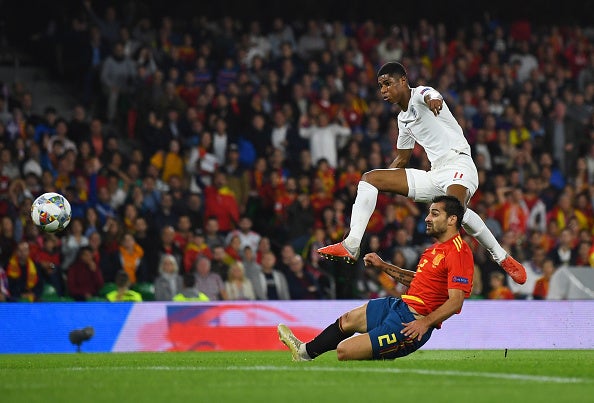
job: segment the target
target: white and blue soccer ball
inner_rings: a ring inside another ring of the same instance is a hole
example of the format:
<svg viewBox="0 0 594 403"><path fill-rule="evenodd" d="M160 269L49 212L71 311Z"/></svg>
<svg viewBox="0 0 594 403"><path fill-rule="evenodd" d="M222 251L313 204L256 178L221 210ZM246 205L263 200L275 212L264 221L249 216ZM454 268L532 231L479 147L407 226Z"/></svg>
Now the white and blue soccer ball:
<svg viewBox="0 0 594 403"><path fill-rule="evenodd" d="M35 225L36 225L43 231L50 233L58 232L64 230L68 225L71 219L71 207L67 199L59 193L49 192L41 195L34 201L31 207L31 217Z"/></svg>

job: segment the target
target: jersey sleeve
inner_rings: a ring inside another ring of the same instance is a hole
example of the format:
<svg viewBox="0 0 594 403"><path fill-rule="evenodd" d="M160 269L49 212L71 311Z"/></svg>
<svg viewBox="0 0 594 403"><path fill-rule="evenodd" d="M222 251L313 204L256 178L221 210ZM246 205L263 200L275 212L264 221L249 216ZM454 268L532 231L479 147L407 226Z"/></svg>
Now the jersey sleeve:
<svg viewBox="0 0 594 403"><path fill-rule="evenodd" d="M446 257L446 263L448 271L448 289L459 289L465 292L465 296L468 297L471 291L473 281L474 269L474 262L472 254L467 245L459 250L454 249L449 252Z"/></svg>
<svg viewBox="0 0 594 403"><path fill-rule="evenodd" d="M431 91L434 91L439 92L432 87L426 86L422 86L424 87L419 87L419 90L416 95L415 103L420 104L426 107L428 107L424 100L426 95Z"/></svg>
<svg viewBox="0 0 594 403"><path fill-rule="evenodd" d="M402 149L400 150L409 149L413 149L415 144L415 140L408 132L403 124L398 120L399 133L397 138L396 145L397 149Z"/></svg>

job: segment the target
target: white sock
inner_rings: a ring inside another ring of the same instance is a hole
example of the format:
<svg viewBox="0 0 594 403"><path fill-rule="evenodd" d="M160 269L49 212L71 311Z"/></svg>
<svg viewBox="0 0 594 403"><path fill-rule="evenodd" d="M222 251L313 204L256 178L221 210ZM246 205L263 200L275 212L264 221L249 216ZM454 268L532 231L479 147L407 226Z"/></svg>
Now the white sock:
<svg viewBox="0 0 594 403"><path fill-rule="evenodd" d="M479 215L470 209L466 209L463 219L463 226L467 233L477 239L479 243L489 251L495 261L499 264L507 256L507 252L503 248L498 242Z"/></svg>
<svg viewBox="0 0 594 403"><path fill-rule="evenodd" d="M307 352L306 345L306 343L302 343L299 347L299 351L298 351L300 356L305 359L310 360L312 359Z"/></svg>
<svg viewBox="0 0 594 403"><path fill-rule="evenodd" d="M371 216L375 208L378 194L378 189L369 183L361 180L358 184L358 188L356 198L352 208L350 227L350 231L347 237L343 242L347 249L351 250L359 248L361 240L365 231Z"/></svg>

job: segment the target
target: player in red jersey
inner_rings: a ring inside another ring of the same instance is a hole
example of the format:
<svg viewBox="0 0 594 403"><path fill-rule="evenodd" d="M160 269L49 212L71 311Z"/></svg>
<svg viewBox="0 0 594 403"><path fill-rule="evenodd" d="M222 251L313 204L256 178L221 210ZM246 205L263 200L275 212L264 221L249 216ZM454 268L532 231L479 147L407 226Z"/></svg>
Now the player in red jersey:
<svg viewBox="0 0 594 403"><path fill-rule="evenodd" d="M282 324L278 326L279 339L291 350L293 361L308 361L325 352L336 349L338 360L394 359L414 352L427 342L435 328L439 328L444 320L461 311L464 299L470 295L474 268L473 256L469 246L462 239L459 232L465 208L455 196L439 196L434 198L426 218L426 233L436 238L437 242L426 250L421 256L407 294L399 298L389 297L374 299L344 314L334 323L309 342L305 343L296 338L288 327ZM379 268L391 275L406 271L382 260L375 252L364 256L365 265Z"/></svg>

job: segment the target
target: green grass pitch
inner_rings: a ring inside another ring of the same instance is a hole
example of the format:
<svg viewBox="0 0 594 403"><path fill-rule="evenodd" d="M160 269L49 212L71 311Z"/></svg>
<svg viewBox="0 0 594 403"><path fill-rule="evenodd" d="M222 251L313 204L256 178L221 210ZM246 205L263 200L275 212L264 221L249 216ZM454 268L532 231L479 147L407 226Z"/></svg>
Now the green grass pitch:
<svg viewBox="0 0 594 403"><path fill-rule="evenodd" d="M334 352L327 353L313 362L291 363L289 352L233 352L64 354L32 355L0 355L0 403L22 402L111 402L216 402L296 402L303 403L326 402L506 402L594 402L594 350L510 350L505 357L504 351L449 351L421 350L405 358L392 361L338 362Z"/></svg>

